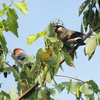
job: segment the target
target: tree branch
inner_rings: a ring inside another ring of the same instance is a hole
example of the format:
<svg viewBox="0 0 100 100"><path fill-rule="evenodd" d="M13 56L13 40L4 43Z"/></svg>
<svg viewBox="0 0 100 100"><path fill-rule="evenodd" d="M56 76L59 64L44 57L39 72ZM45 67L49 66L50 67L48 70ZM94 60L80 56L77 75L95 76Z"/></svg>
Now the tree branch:
<svg viewBox="0 0 100 100"><path fill-rule="evenodd" d="M87 82L73 77L62 75L54 75L57 76L69 78L80 81L84 83ZM95 93L99 95L100 95L100 93L98 91L97 93L95 89L94 91Z"/></svg>
<svg viewBox="0 0 100 100"><path fill-rule="evenodd" d="M100 28L100 25L98 26L94 29L89 31L85 36L83 39L84 42L89 36L90 36L93 31L95 31ZM73 54L76 49L81 45L77 44L70 52L68 52L69 55ZM65 61L64 57L62 60L61 58L60 65Z"/></svg>
<svg viewBox="0 0 100 100"><path fill-rule="evenodd" d="M38 82L36 83L29 89L27 91L17 98L17 100L21 100L24 96L30 92L30 91L35 90L35 88L40 84Z"/></svg>
<svg viewBox="0 0 100 100"><path fill-rule="evenodd" d="M40 84L38 82L36 83L29 89L23 94L16 99L19 100L21 99L32 90L36 90L34 89ZM96 30L100 28L100 25L98 26L93 30L91 31L92 30L89 31L83 39L84 42L87 38L88 38L92 31L96 31ZM61 75L55 75L57 76L71 78L85 83L86 82L79 79L67 76ZM81 45L77 44L71 51L72 52L68 52L69 55L73 54L76 49ZM60 62L60 66L65 60L64 57Z"/></svg>

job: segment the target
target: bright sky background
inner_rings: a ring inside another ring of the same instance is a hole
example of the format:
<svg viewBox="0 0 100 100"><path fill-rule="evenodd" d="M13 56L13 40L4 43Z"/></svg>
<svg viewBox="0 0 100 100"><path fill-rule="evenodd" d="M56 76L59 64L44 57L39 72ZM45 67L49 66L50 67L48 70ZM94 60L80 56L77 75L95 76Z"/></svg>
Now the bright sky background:
<svg viewBox="0 0 100 100"><path fill-rule="evenodd" d="M62 20L63 21L66 28L72 30L80 31L80 28L83 15L82 14L79 18L78 16L79 12L78 11L79 6L85 1L83 0L24 0L27 2L28 8L28 12L26 16L23 15L17 8L12 5L11 8L15 8L19 17L18 22L19 26L18 30L19 38L18 38L10 32L6 32L4 31L3 33L6 38L7 44L8 49L12 51L16 48L21 48L29 55L34 54L32 55L36 55L37 50L40 48L44 47L44 38L40 38L34 43L28 47L27 46L26 39L29 35L33 33L36 34L44 30L54 18L57 18ZM76 69L72 67L67 66L65 63L62 64L64 71L59 70L58 75L76 76L78 78L84 81L89 81L90 79L94 80L100 87L100 75L99 77L100 69L100 47L98 46L95 53L93 57L90 61L88 61L88 57L84 55L84 46L80 46L77 50L77 54L78 58L74 60L74 64L76 67ZM2 84L2 88L0 88L0 92L2 90L8 93L9 93L10 89L14 84L15 82L12 73L6 78L5 79L2 73L0 75L0 83L4 83ZM67 90L64 90L61 94L57 94L59 93L57 92L55 100L59 99L60 100L75 100L75 96L70 93L71 94L67 94ZM71 80L67 78L55 77L57 83L65 82L69 82ZM0 10L3 8L1 4L5 2L7 6L11 4L10 0L0 0ZM9 60L9 64L13 65L14 63L13 59L8 55L7 60L8 62ZM14 4L20 1L22 0L14 0ZM16 91L16 84L14 87ZM50 86L51 88L51 85L47 85ZM5 18L4 16L3 18ZM74 79L73 81L75 81ZM97 99L97 96L96 97Z"/></svg>

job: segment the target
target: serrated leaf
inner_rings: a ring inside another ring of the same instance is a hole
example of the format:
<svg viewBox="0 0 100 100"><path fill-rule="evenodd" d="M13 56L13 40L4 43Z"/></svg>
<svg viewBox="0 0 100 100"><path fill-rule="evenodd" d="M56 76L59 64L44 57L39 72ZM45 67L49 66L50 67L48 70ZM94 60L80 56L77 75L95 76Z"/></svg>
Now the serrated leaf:
<svg viewBox="0 0 100 100"><path fill-rule="evenodd" d="M50 91L51 95L55 98L56 91L53 89L48 88L46 87L47 90Z"/></svg>
<svg viewBox="0 0 100 100"><path fill-rule="evenodd" d="M26 71L21 71L20 74L20 78L23 79L27 78L27 74Z"/></svg>
<svg viewBox="0 0 100 100"><path fill-rule="evenodd" d="M16 100L18 97L18 95L15 91L13 87L11 87L10 90L10 96L11 100Z"/></svg>
<svg viewBox="0 0 100 100"><path fill-rule="evenodd" d="M25 16L27 14L28 8L26 7L28 7L25 1L21 1L17 3L14 3L14 4Z"/></svg>
<svg viewBox="0 0 100 100"><path fill-rule="evenodd" d="M1 29L0 32L0 41L4 51L6 54L6 47L7 43L3 34L2 33Z"/></svg>
<svg viewBox="0 0 100 100"><path fill-rule="evenodd" d="M88 39L86 43L85 49L85 53L90 57L95 50L97 45L97 37L93 37L89 39Z"/></svg>
<svg viewBox="0 0 100 100"><path fill-rule="evenodd" d="M7 16L7 20L9 29L14 35L18 37L18 32L17 31L18 25L17 21L18 17L15 10L13 8L9 8L8 6L6 14Z"/></svg>
<svg viewBox="0 0 100 100"><path fill-rule="evenodd" d="M0 10L0 17L4 16L5 12L5 9L1 9L3 10Z"/></svg>
<svg viewBox="0 0 100 100"><path fill-rule="evenodd" d="M31 56L26 57L23 61L24 65L25 64L33 63L35 59L30 55Z"/></svg>
<svg viewBox="0 0 100 100"><path fill-rule="evenodd" d="M85 95L92 95L94 92L92 88L86 83L85 83L80 87L80 91Z"/></svg>
<svg viewBox="0 0 100 100"><path fill-rule="evenodd" d="M18 71L13 67L12 66L12 71L16 81L19 81L20 79L20 75Z"/></svg>
<svg viewBox="0 0 100 100"><path fill-rule="evenodd" d="M27 38L27 46L31 45L32 43L36 41L39 37L44 36L47 34L45 33L47 32L43 31L40 33L35 34L37 35L33 34L29 34L31 35Z"/></svg>
<svg viewBox="0 0 100 100"><path fill-rule="evenodd" d="M72 57L67 53L64 53L64 55L65 61L67 65L72 66L75 68Z"/></svg>
<svg viewBox="0 0 100 100"><path fill-rule="evenodd" d="M89 83L92 87L95 91L96 90L97 93L99 90L98 85L92 80L90 80L86 83Z"/></svg>
<svg viewBox="0 0 100 100"><path fill-rule="evenodd" d="M61 87L63 86L60 84L55 85L57 84L54 85L56 89L57 89L59 94L62 92L65 87Z"/></svg>
<svg viewBox="0 0 100 100"><path fill-rule="evenodd" d="M86 1L82 3L82 4L79 8L79 17L83 11L90 2L92 0L86 0Z"/></svg>

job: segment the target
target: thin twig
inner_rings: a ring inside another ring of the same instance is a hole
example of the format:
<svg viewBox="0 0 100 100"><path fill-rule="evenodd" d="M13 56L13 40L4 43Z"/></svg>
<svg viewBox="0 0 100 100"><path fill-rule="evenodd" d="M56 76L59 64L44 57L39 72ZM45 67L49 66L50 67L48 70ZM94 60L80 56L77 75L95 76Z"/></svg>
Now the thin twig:
<svg viewBox="0 0 100 100"><path fill-rule="evenodd" d="M54 75L57 76L64 77L76 80L81 82L86 83L86 81L81 80L73 77L62 75ZM94 92L99 95L100 95L100 93L98 91L97 93L95 89Z"/></svg>
<svg viewBox="0 0 100 100"><path fill-rule="evenodd" d="M84 81L73 77L62 75L55 75L57 76L69 78L80 81L84 83L86 82Z"/></svg>
<svg viewBox="0 0 100 100"><path fill-rule="evenodd" d="M4 61L4 63L8 65L9 67L13 67L9 64L7 64L9 63Z"/></svg>

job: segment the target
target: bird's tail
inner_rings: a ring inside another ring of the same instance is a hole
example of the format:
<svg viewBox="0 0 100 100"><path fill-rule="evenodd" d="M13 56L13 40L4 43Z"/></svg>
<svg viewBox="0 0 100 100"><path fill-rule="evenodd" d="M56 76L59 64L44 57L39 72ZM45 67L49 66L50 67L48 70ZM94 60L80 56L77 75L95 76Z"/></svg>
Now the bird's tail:
<svg viewBox="0 0 100 100"><path fill-rule="evenodd" d="M84 41L81 39L80 39L75 40L79 43L77 44L84 45L85 45Z"/></svg>

